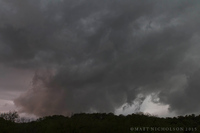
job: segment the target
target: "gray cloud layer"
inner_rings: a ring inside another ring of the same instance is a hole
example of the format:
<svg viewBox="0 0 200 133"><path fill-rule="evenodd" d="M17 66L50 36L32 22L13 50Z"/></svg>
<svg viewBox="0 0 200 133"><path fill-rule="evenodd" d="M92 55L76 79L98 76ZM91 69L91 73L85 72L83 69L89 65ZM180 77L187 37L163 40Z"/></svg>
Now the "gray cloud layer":
<svg viewBox="0 0 200 133"><path fill-rule="evenodd" d="M15 104L24 112L31 113L40 116L55 114L67 114L71 112L87 112L89 111L112 112L124 103L131 103L138 98L138 94L142 94L144 97L152 93L156 93L160 103L169 104L171 111L175 111L179 114L192 113L198 113L200 106L197 104L199 100L198 94L200 85L198 81L200 76L199 63L199 25L200 19L198 15L200 10L198 9L199 1L176 0L172 1L146 0L148 1L134 0L78 0L74 1L70 0L51 1L43 0L22 0L18 1L0 0L0 61L3 65L20 69L25 69L36 71L33 79L31 88L15 100Z"/></svg>

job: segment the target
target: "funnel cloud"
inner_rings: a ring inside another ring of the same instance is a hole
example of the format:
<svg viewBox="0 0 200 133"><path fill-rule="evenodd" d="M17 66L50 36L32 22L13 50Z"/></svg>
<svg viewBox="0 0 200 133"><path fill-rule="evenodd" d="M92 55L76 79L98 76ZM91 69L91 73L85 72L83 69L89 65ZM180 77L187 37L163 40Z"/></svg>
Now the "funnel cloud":
<svg viewBox="0 0 200 133"><path fill-rule="evenodd" d="M59 0L55 1L41 0L22 0L18 1L0 0L0 64L5 67L21 71L22 70L29 71L33 73L31 84L27 90L14 99L14 104L23 112L41 116L57 114L70 115L71 113L90 112L113 112L118 108L125 104L131 105L139 100L141 104L148 95L156 94L151 102L169 105L169 111L174 112L180 115L190 113L200 113L199 97L200 77L200 44L199 28L200 18L199 1L176 0L172 1L164 0L108 0ZM0 88L2 92L6 90ZM17 87L12 89L17 91Z"/></svg>

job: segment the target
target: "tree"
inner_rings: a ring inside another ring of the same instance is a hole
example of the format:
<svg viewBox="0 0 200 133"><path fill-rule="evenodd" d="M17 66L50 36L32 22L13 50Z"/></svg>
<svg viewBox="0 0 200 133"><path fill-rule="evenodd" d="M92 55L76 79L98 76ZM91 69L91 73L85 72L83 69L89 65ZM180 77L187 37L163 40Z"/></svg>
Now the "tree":
<svg viewBox="0 0 200 133"><path fill-rule="evenodd" d="M15 111L10 111L6 113L1 113L0 116L1 117L6 120L10 121L15 122L16 119L20 117L19 116L17 112Z"/></svg>

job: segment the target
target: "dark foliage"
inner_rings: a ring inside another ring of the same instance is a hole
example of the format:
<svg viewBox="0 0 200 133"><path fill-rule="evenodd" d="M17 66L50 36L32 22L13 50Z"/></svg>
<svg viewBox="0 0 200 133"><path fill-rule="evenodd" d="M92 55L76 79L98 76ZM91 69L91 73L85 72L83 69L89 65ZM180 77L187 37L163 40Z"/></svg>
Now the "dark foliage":
<svg viewBox="0 0 200 133"><path fill-rule="evenodd" d="M151 133L160 131L154 131L149 128L159 129L159 127L170 129L168 128L176 129L176 131L170 131L171 133L175 132L182 133L186 132L189 133L200 132L200 116L191 115L181 116L170 118L161 118L149 115L141 114L143 113L137 114L133 114L125 116L121 115L117 116L111 113L108 114L104 113L100 113L88 114L83 113L79 114L74 114L73 116L69 117L58 115L44 117L28 123L16 123L12 121L7 121L0 117L0 132L3 133L134 133L147 132ZM182 131L177 131L181 126L185 129ZM144 131L143 127L148 127L149 130ZM168 131L161 131L164 132L170 132Z"/></svg>
<svg viewBox="0 0 200 133"><path fill-rule="evenodd" d="M2 113L1 112L0 117L6 120L14 122L18 117L19 119L19 116L17 112L18 111L10 111L6 113Z"/></svg>

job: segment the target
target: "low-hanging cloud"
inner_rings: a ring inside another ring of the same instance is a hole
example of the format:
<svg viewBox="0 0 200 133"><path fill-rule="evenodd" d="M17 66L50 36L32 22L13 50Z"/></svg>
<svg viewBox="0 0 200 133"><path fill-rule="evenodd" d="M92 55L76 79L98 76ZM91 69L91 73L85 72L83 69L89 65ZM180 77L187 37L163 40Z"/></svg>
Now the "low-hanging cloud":
<svg viewBox="0 0 200 133"><path fill-rule="evenodd" d="M43 0L24 0L18 1L0 0L1 5L0 12L1 19L0 26L0 61L3 65L20 69L29 69L35 72L32 82L32 87L15 100L15 103L23 112L30 113L40 116L55 114L69 114L72 112L90 112L94 111L105 112L112 112L125 103L131 104L141 93L144 97L150 94L156 93L160 103L169 104L170 110L182 114L194 112L199 112L198 100L199 84L198 80L199 74L199 55L198 51L199 35L199 16L198 1L190 1L182 0L166 1L116 0L76 0L78 1L66 0L51 1Z"/></svg>

